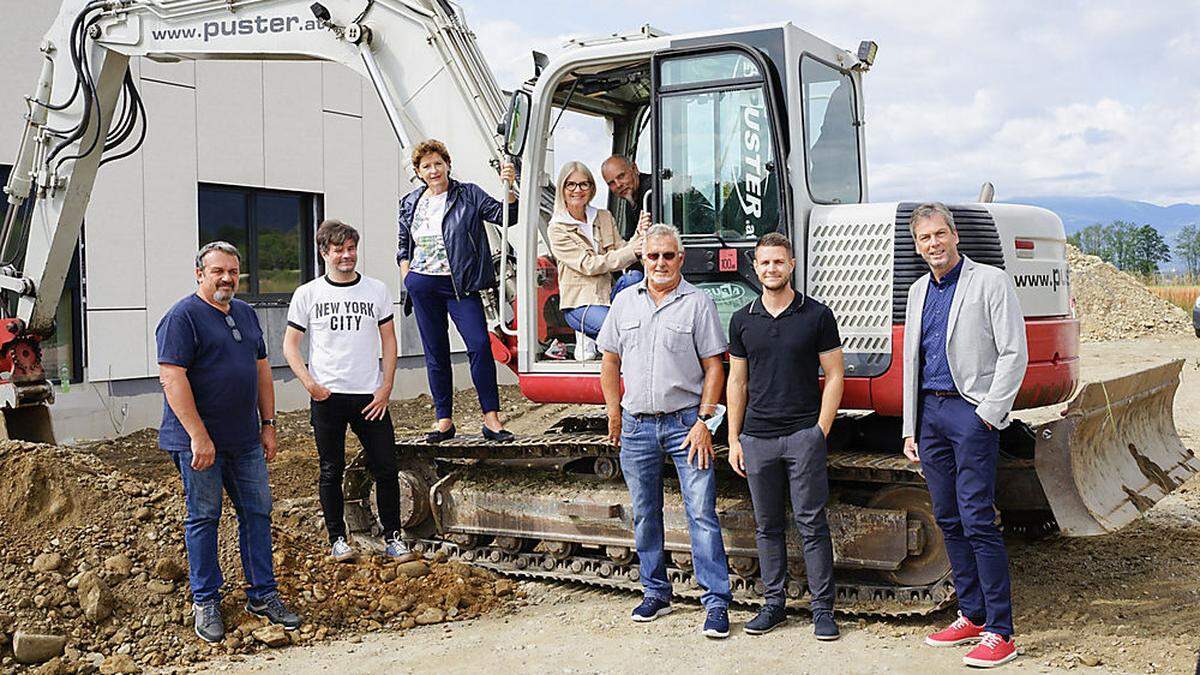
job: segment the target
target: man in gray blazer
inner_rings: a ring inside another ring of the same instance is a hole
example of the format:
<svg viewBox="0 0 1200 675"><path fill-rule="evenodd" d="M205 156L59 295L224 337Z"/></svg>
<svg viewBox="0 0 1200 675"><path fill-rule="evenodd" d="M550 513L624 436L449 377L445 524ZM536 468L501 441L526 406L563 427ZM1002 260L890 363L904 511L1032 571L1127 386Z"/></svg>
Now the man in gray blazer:
<svg viewBox="0 0 1200 675"><path fill-rule="evenodd" d="M1028 359L1023 315L1012 279L1002 270L975 262L957 252L958 236L951 212L941 203L928 203L914 209L909 226L918 252L930 266L931 273L921 277L909 288L904 339L903 418L904 452L909 459L922 464L932 500L935 517L943 534L959 604L959 618L948 627L925 638L931 646L950 646L980 641L963 659L967 665L990 667L1015 659L1008 561L1002 536L995 522L994 502L1000 430L1010 425L1009 415L1025 374Z"/></svg>

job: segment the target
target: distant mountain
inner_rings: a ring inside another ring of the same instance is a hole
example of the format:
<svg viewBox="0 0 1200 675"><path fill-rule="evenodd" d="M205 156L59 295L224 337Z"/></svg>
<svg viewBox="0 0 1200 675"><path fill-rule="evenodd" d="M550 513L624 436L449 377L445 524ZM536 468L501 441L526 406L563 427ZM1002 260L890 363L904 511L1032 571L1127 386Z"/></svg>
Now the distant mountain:
<svg viewBox="0 0 1200 675"><path fill-rule="evenodd" d="M1146 202L1126 200L1113 197L1066 197L1044 196L1040 197L1024 197L1001 201L1038 206L1054 212L1061 218L1068 233L1073 233L1086 226L1096 223L1108 224L1115 220L1129 221L1140 225L1151 224L1170 241L1176 231L1182 226L1193 223L1200 223L1200 205L1182 203L1164 207Z"/></svg>
<svg viewBox="0 0 1200 675"><path fill-rule="evenodd" d="M1066 232L1072 234L1089 225L1097 223L1108 224L1116 220L1121 220L1141 225L1148 224L1154 226L1170 246L1174 247L1176 233L1184 226L1190 224L1200 224L1200 205L1183 203L1164 207L1155 204L1112 197L1086 197L1045 196L1002 200L1009 203L1033 205L1045 208L1057 214L1063 222ZM1159 267L1164 271L1178 267L1174 260Z"/></svg>

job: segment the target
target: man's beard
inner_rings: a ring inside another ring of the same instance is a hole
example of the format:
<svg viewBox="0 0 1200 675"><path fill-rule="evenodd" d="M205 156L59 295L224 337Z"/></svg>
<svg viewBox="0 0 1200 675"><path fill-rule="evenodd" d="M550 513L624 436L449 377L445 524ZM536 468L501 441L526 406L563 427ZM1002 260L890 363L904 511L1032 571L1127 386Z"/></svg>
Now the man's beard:
<svg viewBox="0 0 1200 675"><path fill-rule="evenodd" d="M228 303L233 297L235 293L235 289L231 286L226 286L224 287L218 287L214 292L214 298L217 302L224 303Z"/></svg>

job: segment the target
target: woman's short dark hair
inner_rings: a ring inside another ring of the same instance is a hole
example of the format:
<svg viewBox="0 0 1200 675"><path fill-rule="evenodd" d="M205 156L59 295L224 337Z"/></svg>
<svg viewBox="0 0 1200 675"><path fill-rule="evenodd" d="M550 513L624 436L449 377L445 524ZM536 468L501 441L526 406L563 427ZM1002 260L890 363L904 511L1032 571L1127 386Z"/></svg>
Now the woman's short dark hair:
<svg viewBox="0 0 1200 675"><path fill-rule="evenodd" d="M327 219L322 222L318 228L315 237L315 242L319 252L325 253L330 245L337 246L341 245L348 240L353 241L356 245L360 240L360 236L357 230L351 226L339 220L333 219Z"/></svg>
<svg viewBox="0 0 1200 675"><path fill-rule="evenodd" d="M411 161L415 172L419 173L419 167L421 159L427 155L435 153L439 155L447 165L451 165L451 158L447 148L442 142L435 139L428 139L414 146L411 155Z"/></svg>
<svg viewBox="0 0 1200 675"><path fill-rule="evenodd" d="M789 258L794 257L791 243L787 236L779 232L771 232L762 236L758 241L755 247L755 255L757 255L757 249L765 247L782 247L787 251Z"/></svg>

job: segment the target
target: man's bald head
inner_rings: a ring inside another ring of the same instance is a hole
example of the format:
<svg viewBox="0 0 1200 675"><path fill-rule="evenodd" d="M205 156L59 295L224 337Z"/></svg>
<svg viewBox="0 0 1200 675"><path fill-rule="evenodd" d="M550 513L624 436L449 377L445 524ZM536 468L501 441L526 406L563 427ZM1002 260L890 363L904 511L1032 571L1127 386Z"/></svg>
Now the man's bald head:
<svg viewBox="0 0 1200 675"><path fill-rule="evenodd" d="M636 163L621 155L613 155L603 162L601 169L602 176L608 186L610 192L628 201L632 201L640 183L640 178Z"/></svg>

